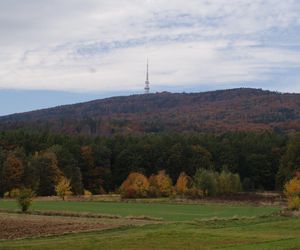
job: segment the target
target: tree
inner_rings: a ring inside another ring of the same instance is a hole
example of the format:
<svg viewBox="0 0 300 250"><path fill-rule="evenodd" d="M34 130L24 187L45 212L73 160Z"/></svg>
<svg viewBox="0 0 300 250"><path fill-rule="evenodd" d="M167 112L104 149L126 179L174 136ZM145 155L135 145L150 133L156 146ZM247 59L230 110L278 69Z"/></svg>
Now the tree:
<svg viewBox="0 0 300 250"><path fill-rule="evenodd" d="M218 187L218 193L222 194L233 193L241 191L241 186L240 178L238 174L234 174L226 171L222 171L221 173L217 175Z"/></svg>
<svg viewBox="0 0 300 250"><path fill-rule="evenodd" d="M109 150L105 147L100 146L102 145L94 146L89 145L81 147L82 167L82 171L84 179L84 187L91 191L92 193L97 194L105 192L104 188L105 182L105 176L109 175L110 171L107 165L109 165L107 161L109 153Z"/></svg>
<svg viewBox="0 0 300 250"><path fill-rule="evenodd" d="M224 194L229 193L232 191L230 179L230 176L228 172L224 171L222 171L218 176L218 191L220 194Z"/></svg>
<svg viewBox="0 0 300 250"><path fill-rule="evenodd" d="M177 180L176 185L175 184L177 194L184 195L187 191L190 187L191 189L191 179L187 174L186 176L185 172L181 172Z"/></svg>
<svg viewBox="0 0 300 250"><path fill-rule="evenodd" d="M147 178L147 177L142 174L137 172L132 172L134 173L130 173L126 180L123 182L120 188L121 193L122 197L127 198L133 198L146 197L149 189L149 182Z"/></svg>
<svg viewBox="0 0 300 250"><path fill-rule="evenodd" d="M59 196L64 200L65 200L65 196L71 195L72 194L71 189L70 180L65 177L62 177L55 187L55 190L58 196Z"/></svg>
<svg viewBox="0 0 300 250"><path fill-rule="evenodd" d="M24 171L24 169L22 161L16 157L16 156L13 152L9 152L3 167L3 181L4 189L5 191L9 191L14 188L20 188L22 185L22 178Z"/></svg>
<svg viewBox="0 0 300 250"><path fill-rule="evenodd" d="M18 204L21 208L22 212L26 212L32 203L33 201L33 197L35 196L34 192L30 189L25 188L21 190L19 195L17 199Z"/></svg>
<svg viewBox="0 0 300 250"><path fill-rule="evenodd" d="M44 196L54 195L55 193L55 186L63 175L61 171L58 166L58 162L55 153L47 151L36 155L34 160L35 168L36 166L39 170L39 181L38 194Z"/></svg>
<svg viewBox="0 0 300 250"><path fill-rule="evenodd" d="M288 207L293 210L299 210L300 208L300 179L298 176L299 171L294 178L287 182L284 186L284 192L287 198L288 202Z"/></svg>
<svg viewBox="0 0 300 250"><path fill-rule="evenodd" d="M79 167L75 167L73 170L71 177L71 183L72 191L74 194L79 195L83 194L84 190L83 187L81 171L80 171Z"/></svg>
<svg viewBox="0 0 300 250"><path fill-rule="evenodd" d="M280 187L290 179L294 176L295 173L300 170L300 133L298 133L291 137L291 138L286 151L281 160L280 166L277 175L277 186Z"/></svg>
<svg viewBox="0 0 300 250"><path fill-rule="evenodd" d="M171 195L173 191L172 183L172 179L168 176L164 170L160 170L157 175L152 175L149 179L149 190L153 191L151 192L155 191L157 196L167 197Z"/></svg>
<svg viewBox="0 0 300 250"><path fill-rule="evenodd" d="M187 168L191 168L191 174L193 174L195 173L197 169L201 168L202 169L213 169L213 167L212 156L210 152L201 146L199 145L192 145L190 148L190 150L192 154L190 158L189 167Z"/></svg>
<svg viewBox="0 0 300 250"><path fill-rule="evenodd" d="M69 148L65 146L59 145L55 145L50 148L47 150L51 150L57 156L58 166L61 171L66 178L70 179L71 183L72 191L74 194L79 195L83 194L83 189L82 176L77 159L71 153ZM75 150L79 150L79 148Z"/></svg>
<svg viewBox="0 0 300 250"><path fill-rule="evenodd" d="M198 169L194 177L194 183L196 188L201 189L206 196L212 196L216 194L217 192L217 185L216 176L214 172L209 170L203 169Z"/></svg>

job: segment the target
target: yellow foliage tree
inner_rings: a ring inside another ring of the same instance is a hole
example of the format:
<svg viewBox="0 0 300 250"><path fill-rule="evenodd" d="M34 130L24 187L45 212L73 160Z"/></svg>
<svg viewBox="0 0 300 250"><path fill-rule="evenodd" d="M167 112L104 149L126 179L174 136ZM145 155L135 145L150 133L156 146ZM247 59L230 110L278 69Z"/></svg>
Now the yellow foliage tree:
<svg viewBox="0 0 300 250"><path fill-rule="evenodd" d="M129 198L147 197L147 193L149 189L149 182L147 178L147 177L142 174L137 172L132 172L134 173L130 173L126 180L123 182L120 188L121 193L122 197Z"/></svg>
<svg viewBox="0 0 300 250"><path fill-rule="evenodd" d="M300 178L299 178L296 176L285 184L284 188L284 192L288 200L288 207L293 210L299 210L300 208Z"/></svg>
<svg viewBox="0 0 300 250"><path fill-rule="evenodd" d="M57 185L55 186L55 190L58 196L59 196L64 200L65 200L65 196L72 195L71 189L70 180L65 177L62 177L59 181Z"/></svg>
<svg viewBox="0 0 300 250"><path fill-rule="evenodd" d="M186 193L189 188L191 182L191 178L183 172L182 171L179 176L176 183L176 190L177 194L178 194L182 195Z"/></svg>
<svg viewBox="0 0 300 250"><path fill-rule="evenodd" d="M157 194L157 196L161 196L166 197L170 196L173 192L172 180L171 179L166 173L165 170L161 170L163 171L159 171L157 175L153 175L151 176L149 181L150 183L150 189L152 190L156 190Z"/></svg>

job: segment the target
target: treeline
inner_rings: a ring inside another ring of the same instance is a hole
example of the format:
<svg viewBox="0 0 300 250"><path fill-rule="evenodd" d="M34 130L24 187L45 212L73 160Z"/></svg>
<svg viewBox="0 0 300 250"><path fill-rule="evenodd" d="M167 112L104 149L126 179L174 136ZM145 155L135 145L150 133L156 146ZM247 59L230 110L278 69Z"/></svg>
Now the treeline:
<svg viewBox="0 0 300 250"><path fill-rule="evenodd" d="M185 172L180 173L174 186L173 187L173 182L169 175L163 170L160 171L156 174L152 174L148 179L145 175L136 172L130 173L126 180L122 184L119 190L118 190L123 198L132 198L155 197L171 197L180 196L192 199L201 198L207 196L221 195L238 192L242 190L242 186L240 180L239 174L234 174L224 170L220 173L212 170L202 169L198 169L193 177L186 175Z"/></svg>
<svg viewBox="0 0 300 250"><path fill-rule="evenodd" d="M55 195L55 186L60 178L64 176L71 181L72 193L77 194L82 194L84 189L88 190L95 194L114 191L119 188L128 175L133 172L141 173L148 177L164 169L174 184L182 171L189 176L195 176L197 169L204 169L219 172L226 171L239 175L244 190L273 190L277 188L282 188L282 184L293 176L296 169L300 167L300 135L296 134L289 137L279 134L267 132L262 133L246 132L228 133L220 135L189 133L172 134L168 133L158 134L150 134L139 136L89 137L70 136L39 132L9 131L0 133L0 195L14 188L29 187L38 195Z"/></svg>

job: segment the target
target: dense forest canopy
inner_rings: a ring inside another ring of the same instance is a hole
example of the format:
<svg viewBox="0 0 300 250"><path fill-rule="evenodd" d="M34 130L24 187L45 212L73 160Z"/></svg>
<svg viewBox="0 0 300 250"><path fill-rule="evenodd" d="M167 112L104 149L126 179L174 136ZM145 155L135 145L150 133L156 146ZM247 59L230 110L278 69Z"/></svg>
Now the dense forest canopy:
<svg viewBox="0 0 300 250"><path fill-rule="evenodd" d="M61 175L71 179L72 193L81 194L85 188L95 194L105 192L114 191L118 188L131 172L140 172L149 177L164 169L174 183L182 171L191 176L195 175L197 169L207 169L217 171L227 170L240 175L244 190L258 189L263 190L273 190L277 188L282 188L282 184L292 176L296 170L300 168L300 134L294 134L289 136L272 132L230 132L219 135L204 133L163 133L139 135L119 135L108 137L93 137L73 136L43 132L31 132L24 130L15 130L0 132L0 195L13 188L28 187L32 189L39 195L53 195L55 183Z"/></svg>
<svg viewBox="0 0 300 250"><path fill-rule="evenodd" d="M255 89L238 89L214 91L201 93L175 94L166 92L153 94L117 97L13 115L0 117L0 167L0 195L15 188L26 187L33 189L38 195L54 195L56 182L63 177L70 179L73 193L81 194L85 188L95 194L117 190L130 173L141 173L148 177L163 170L175 183L179 175L184 172L189 176L194 176L199 169L218 172L227 171L240 176L244 190L252 190L256 189L267 190L281 189L284 182L292 177L297 168L300 168L300 136L294 132L300 131L300 94L285 94Z"/></svg>
<svg viewBox="0 0 300 250"><path fill-rule="evenodd" d="M135 134L166 132L196 132L223 133L227 131L262 131L291 132L300 130L300 94L285 94L257 89L242 88L238 89L223 90L199 93L156 93L145 95L136 95L110 98L48 109L0 117L0 130L14 129L27 127L59 133L76 134L98 136L96 135Z"/></svg>

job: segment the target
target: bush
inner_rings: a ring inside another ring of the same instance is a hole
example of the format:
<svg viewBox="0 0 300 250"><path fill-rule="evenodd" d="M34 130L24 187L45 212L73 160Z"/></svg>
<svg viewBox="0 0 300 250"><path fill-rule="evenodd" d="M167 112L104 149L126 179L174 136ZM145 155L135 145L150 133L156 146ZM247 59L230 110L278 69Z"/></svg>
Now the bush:
<svg viewBox="0 0 300 250"><path fill-rule="evenodd" d="M292 210L299 210L300 208L300 198L298 196L295 196L288 198L288 208Z"/></svg>
<svg viewBox="0 0 300 250"><path fill-rule="evenodd" d="M85 190L84 188L83 195L85 199L93 200L92 199L93 195L92 194L89 190Z"/></svg>
<svg viewBox="0 0 300 250"><path fill-rule="evenodd" d="M159 197L160 196L160 192L158 188L156 186L150 185L149 188L148 193L148 197L155 198Z"/></svg>
<svg viewBox="0 0 300 250"><path fill-rule="evenodd" d="M84 190L84 196L87 197L91 197L92 195L92 193L88 190Z"/></svg>
<svg viewBox="0 0 300 250"><path fill-rule="evenodd" d="M300 196L300 179L299 179L296 177L294 177L294 178L287 182L284 187L284 192L287 197L287 198L295 196Z"/></svg>
<svg viewBox="0 0 300 250"><path fill-rule="evenodd" d="M18 197L20 193L20 189L16 188L13 188L13 189L4 193L4 198L16 198Z"/></svg>
<svg viewBox="0 0 300 250"><path fill-rule="evenodd" d="M12 198L17 198L20 194L20 189L16 188L13 188L9 193L9 197Z"/></svg>
<svg viewBox="0 0 300 250"><path fill-rule="evenodd" d="M187 197L185 198L192 199L196 199L203 198L204 195L202 190L195 188L190 188L192 189L187 189L184 194Z"/></svg>
<svg viewBox="0 0 300 250"><path fill-rule="evenodd" d="M122 198L126 198L130 199L134 198L138 198L141 196L139 195L138 195L136 190L131 188L123 190L123 192L121 194Z"/></svg>
<svg viewBox="0 0 300 250"><path fill-rule="evenodd" d="M34 194L32 190L30 189L25 188L21 190L19 196L17 198L18 205L19 205L22 211L22 212L26 212L32 203L33 201Z"/></svg>

